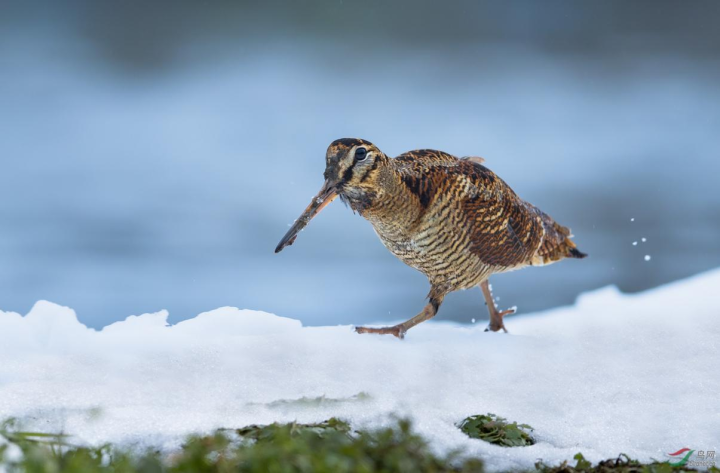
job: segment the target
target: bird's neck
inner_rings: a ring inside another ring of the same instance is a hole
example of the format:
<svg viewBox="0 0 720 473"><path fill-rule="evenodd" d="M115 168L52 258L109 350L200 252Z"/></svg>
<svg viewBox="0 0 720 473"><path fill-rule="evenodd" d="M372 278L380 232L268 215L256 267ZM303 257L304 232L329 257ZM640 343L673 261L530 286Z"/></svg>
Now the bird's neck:
<svg viewBox="0 0 720 473"><path fill-rule="evenodd" d="M403 182L400 174L394 167L390 158L379 168L373 179L369 179L364 189L365 201L361 208L352 207L372 223L378 233L392 239L401 234L405 234L420 217L423 209L413 204L413 197L407 186Z"/></svg>

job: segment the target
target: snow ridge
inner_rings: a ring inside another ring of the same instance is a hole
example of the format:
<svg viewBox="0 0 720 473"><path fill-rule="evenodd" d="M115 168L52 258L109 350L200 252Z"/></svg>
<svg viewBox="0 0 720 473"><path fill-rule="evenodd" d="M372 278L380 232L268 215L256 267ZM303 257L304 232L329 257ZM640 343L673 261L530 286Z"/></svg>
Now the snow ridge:
<svg viewBox="0 0 720 473"><path fill-rule="evenodd" d="M167 311L130 317L96 332L79 323L73 310L44 301L38 302L26 316L0 311L0 419L17 416L34 429L69 432L82 442L151 445L174 449L188 433L278 421L317 421L338 415L360 428L387 424L392 414L412 417L418 430L439 450L458 448L486 458L491 470L531 468L537 459L556 464L580 451L592 462L626 453L641 460L665 460L667 454L685 446L698 450L720 450L720 297L720 269L698 276L637 295L623 295L613 286L580 296L575 306L507 319L509 334L483 333L484 327L430 321L413 329L402 342L389 337L356 335L350 326L304 327L299 321L259 311L219 308L170 327ZM506 449L467 438L453 425L469 415L489 412L532 425L539 443L531 447ZM302 398L318 398L317 402L293 402Z"/></svg>

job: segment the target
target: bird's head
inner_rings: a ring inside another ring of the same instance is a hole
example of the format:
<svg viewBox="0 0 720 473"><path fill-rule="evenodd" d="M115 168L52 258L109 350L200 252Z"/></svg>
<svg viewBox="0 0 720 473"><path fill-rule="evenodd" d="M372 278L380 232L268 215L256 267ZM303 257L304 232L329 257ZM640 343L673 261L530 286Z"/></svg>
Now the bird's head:
<svg viewBox="0 0 720 473"><path fill-rule="evenodd" d="M326 168L324 174L326 184L332 186L341 196L355 188L360 187L377 173L377 161L384 157L383 153L373 144L365 140L354 138L344 138L333 141L329 146L326 155Z"/></svg>
<svg viewBox="0 0 720 473"><path fill-rule="evenodd" d="M356 138L344 138L333 141L329 146L326 155L326 168L324 173L325 181L320 191L303 213L279 243L275 251L277 253L287 246L292 245L298 234L309 222L316 215L327 205L339 196L344 200L353 203L358 201L366 195L366 189L376 181L379 174L379 162L387 158L377 147L368 141Z"/></svg>

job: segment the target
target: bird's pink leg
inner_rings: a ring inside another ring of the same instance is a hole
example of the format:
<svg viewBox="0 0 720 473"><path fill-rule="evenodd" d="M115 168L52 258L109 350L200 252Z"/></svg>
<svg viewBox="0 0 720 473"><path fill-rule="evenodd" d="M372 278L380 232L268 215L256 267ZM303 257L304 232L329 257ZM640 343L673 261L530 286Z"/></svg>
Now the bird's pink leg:
<svg viewBox="0 0 720 473"><path fill-rule="evenodd" d="M445 296L445 292L433 286L430 292L429 297L430 301L418 315L402 323L395 326L378 328L366 327L355 327L355 331L360 334L368 333L375 334L390 334L402 340L406 332L412 327L433 317L437 314L440 305Z"/></svg>

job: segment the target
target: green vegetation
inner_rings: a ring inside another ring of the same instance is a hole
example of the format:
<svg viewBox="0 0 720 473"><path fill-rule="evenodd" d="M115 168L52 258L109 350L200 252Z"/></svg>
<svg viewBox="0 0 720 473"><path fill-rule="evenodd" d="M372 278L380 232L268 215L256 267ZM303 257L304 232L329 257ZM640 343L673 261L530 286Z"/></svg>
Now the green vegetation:
<svg viewBox="0 0 720 473"><path fill-rule="evenodd" d="M338 472L483 472L483 463L477 459L462 459L454 454L440 457L432 453L426 441L412 431L409 421L399 420L393 427L368 431L352 432L348 424L335 418L319 424L274 424L267 426L252 426L234 431L218 431L213 435L191 437L179 452L165 458L157 452L132 453L107 446L92 448L69 445L66 437L40 434L17 432L11 422L0 427L0 434L11 443L0 446L0 462L8 471L88 473L95 472L129 473L254 472Z"/></svg>
<svg viewBox="0 0 720 473"><path fill-rule="evenodd" d="M352 439L350 426L347 422L334 418L319 423L309 424L300 424L296 423L263 425L252 425L234 430L242 439L246 440L271 442L275 440L279 433L286 433L292 438L300 436L313 435L321 439L330 436L338 434L344 434L348 439Z"/></svg>
<svg viewBox="0 0 720 473"><path fill-rule="evenodd" d="M622 453L618 458L601 461L596 465L592 465L581 453L577 453L574 457L576 464L571 467L567 462L555 467L551 467L539 462L535 465L537 470L541 473L575 473L579 472L586 473L672 473L693 472L698 470L692 468L679 466L675 467L665 462L655 462L648 464L643 464L633 459ZM710 473L720 473L719 469L712 467L707 471Z"/></svg>
<svg viewBox="0 0 720 473"><path fill-rule="evenodd" d="M250 406L262 405L268 408L275 409L283 409L287 408L300 409L306 408L310 409L324 407L334 406L351 403L362 403L370 400L371 396L363 391L353 396L346 398L330 398L323 396L310 398L304 397L298 399L286 400L277 400L267 404L263 404L249 403Z"/></svg>
<svg viewBox="0 0 720 473"><path fill-rule="evenodd" d="M405 420L399 420L391 427L368 431L353 431L346 422L333 418L317 424L275 424L262 426L254 425L235 430L220 430L211 435L190 437L179 451L169 455L149 450L141 452L120 449L107 445L95 448L72 445L66 435L19 431L17 423L10 421L0 424L0 471L39 473L149 473L301 472L483 472L483 461L475 458L463 458L457 453L441 456L432 453L427 442L412 431L411 424ZM672 473L697 471L690 468L673 467L667 463L641 464L625 455L593 465L578 452L575 465L548 466L540 462L535 465L538 473ZM523 424L510 429L503 419L491 416L499 431L529 429ZM710 473L720 473L719 469L711 468ZM487 416L474 416L468 420Z"/></svg>
<svg viewBox="0 0 720 473"><path fill-rule="evenodd" d="M486 415L477 415L468 417L459 424L459 428L469 437L483 440L487 442L506 447L510 447L529 446L535 444L535 440L531 436L528 431L533 431L532 427L526 424L508 423L505 419L494 414L489 413Z"/></svg>

